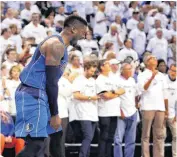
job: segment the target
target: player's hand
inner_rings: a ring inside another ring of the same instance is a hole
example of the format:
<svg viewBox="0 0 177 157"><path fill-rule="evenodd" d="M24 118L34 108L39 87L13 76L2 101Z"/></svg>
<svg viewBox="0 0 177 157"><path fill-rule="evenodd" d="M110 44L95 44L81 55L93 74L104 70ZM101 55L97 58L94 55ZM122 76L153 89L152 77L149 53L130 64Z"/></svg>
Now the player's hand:
<svg viewBox="0 0 177 157"><path fill-rule="evenodd" d="M52 116L50 121L50 125L53 129L58 130L58 128L59 128L61 124L61 120L59 116L60 115L54 115L56 116Z"/></svg>
<svg viewBox="0 0 177 157"><path fill-rule="evenodd" d="M168 111L166 109L165 114L165 118L167 119L169 115Z"/></svg>

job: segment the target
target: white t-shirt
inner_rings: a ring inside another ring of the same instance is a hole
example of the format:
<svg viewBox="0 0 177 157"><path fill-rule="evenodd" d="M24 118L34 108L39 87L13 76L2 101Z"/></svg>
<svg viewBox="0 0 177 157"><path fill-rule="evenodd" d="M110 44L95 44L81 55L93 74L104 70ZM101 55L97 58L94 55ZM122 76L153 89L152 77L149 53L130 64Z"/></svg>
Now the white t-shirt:
<svg viewBox="0 0 177 157"><path fill-rule="evenodd" d="M8 39L10 40L15 44L16 48L18 54L22 53L22 39L20 35L18 33L17 35L13 35Z"/></svg>
<svg viewBox="0 0 177 157"><path fill-rule="evenodd" d="M108 33L104 35L99 42L100 45L103 46L104 46L106 42L110 42L113 43L114 47L114 52L117 54L119 51L121 47L118 43L117 36L118 35L113 36L109 33ZM119 34L119 39L120 39L122 43L123 41L120 35Z"/></svg>
<svg viewBox="0 0 177 157"><path fill-rule="evenodd" d="M138 60L138 56L137 52L132 49L127 49L125 46L125 48L121 50L118 54L117 60L122 61L123 61L129 56L131 56L135 62L135 60Z"/></svg>
<svg viewBox="0 0 177 157"><path fill-rule="evenodd" d="M126 91L125 92L124 94L120 96L121 103L120 107L122 110L125 116L125 117L129 117L131 116L137 111L135 101L135 97L139 94L137 86L135 82L134 78L131 77L127 80L121 76L120 76L118 81L117 82L117 87L122 88Z"/></svg>
<svg viewBox="0 0 177 157"><path fill-rule="evenodd" d="M72 89L72 85L66 78L62 77L61 78L58 83L59 89L58 98L58 102L59 114L60 118L64 118L68 117L68 109L70 102L71 104Z"/></svg>
<svg viewBox="0 0 177 157"><path fill-rule="evenodd" d="M170 80L168 75L166 75L165 78L167 82L167 92L166 92L168 100L168 105L169 117L167 118L174 118L175 116L175 111L176 113L175 108L175 103L177 103L177 83L176 79L175 81L172 81Z"/></svg>
<svg viewBox="0 0 177 157"><path fill-rule="evenodd" d="M11 80L7 79L6 82L6 86L9 91L10 91L11 99L9 105L10 105L9 108L9 113L12 115L16 115L16 109L15 96L15 92L20 83L20 80L16 81L15 80Z"/></svg>
<svg viewBox="0 0 177 157"><path fill-rule="evenodd" d="M21 19L26 19L24 20L30 21L31 20L31 16L32 16L31 10L27 10L26 8L22 10L20 16Z"/></svg>
<svg viewBox="0 0 177 157"><path fill-rule="evenodd" d="M76 69L77 68L73 68L71 64L67 64L69 65L67 66L71 71L71 73L79 73L77 74L81 75L85 72L84 71L83 67L80 66L80 67Z"/></svg>
<svg viewBox="0 0 177 157"><path fill-rule="evenodd" d="M151 39L150 40L146 49L148 51L152 52L153 55L157 57L157 59L164 59L167 64L168 45L168 43L166 39L164 38L160 39L156 37L155 37Z"/></svg>
<svg viewBox="0 0 177 157"><path fill-rule="evenodd" d="M86 101L74 99L75 109L77 114L78 120L83 120L98 121L98 114L97 105L97 101L85 100ZM83 74L75 79L73 83L73 87L72 89L73 93L75 92L79 92L84 95L87 96L95 96L96 94L96 83L94 79L92 78L87 79Z"/></svg>
<svg viewBox="0 0 177 157"><path fill-rule="evenodd" d="M83 55L90 55L92 52L93 51L92 48L93 48L97 49L95 50L99 52L99 50L97 42L94 40L90 40L82 39L84 40L79 40L78 43L79 47L80 45L83 53Z"/></svg>
<svg viewBox="0 0 177 157"><path fill-rule="evenodd" d="M137 28L137 25L139 21L138 21L133 18L132 18L128 20L126 26L128 30L131 30Z"/></svg>
<svg viewBox="0 0 177 157"><path fill-rule="evenodd" d="M47 37L46 30L42 25L38 24L38 25L37 27L33 25L32 21L31 23L30 23L24 27L24 29L22 33L22 36L26 38L33 37L35 38L35 42L38 44L42 41Z"/></svg>
<svg viewBox="0 0 177 157"><path fill-rule="evenodd" d="M165 107L164 100L165 98L166 100L165 91L167 88L167 83L165 79L165 77L162 73L158 72L158 73L152 81L148 89L146 90L145 91L144 86L147 82L152 76L152 71L151 71L148 69L146 69L146 70L138 75L138 87L142 94L141 95L141 109L144 110L156 110L165 111Z"/></svg>
<svg viewBox="0 0 177 157"><path fill-rule="evenodd" d="M1 64L4 65L5 65L7 69L7 73L9 74L9 72L12 67L17 65L17 62L11 62L7 59L6 61Z"/></svg>
<svg viewBox="0 0 177 157"><path fill-rule="evenodd" d="M17 19L13 18L9 19L11 18L5 18L2 22L2 28L9 28L10 25L15 24L19 30L20 28L21 30L21 21Z"/></svg>
<svg viewBox="0 0 177 157"><path fill-rule="evenodd" d="M102 21L101 23L97 23L97 21L99 21L105 19L106 17L104 13L100 11L97 11L95 18L94 33L94 34L98 34L102 36L106 33L107 33L107 25L106 21Z"/></svg>
<svg viewBox="0 0 177 157"><path fill-rule="evenodd" d="M102 99L98 101L98 113L99 117L105 117L116 116L120 116L120 99L121 98L117 97L116 98L108 100L104 100ZM107 77L101 74L100 74L96 80L96 85L97 93L99 93L103 91L108 91L115 90L115 78L112 78L110 75Z"/></svg>
<svg viewBox="0 0 177 157"><path fill-rule="evenodd" d="M161 24L162 28L166 28L166 27L168 23L168 18L166 17L167 16L162 13L157 13L154 18L155 19L157 19L161 21Z"/></svg>
<svg viewBox="0 0 177 157"><path fill-rule="evenodd" d="M142 55L145 51L146 40L146 36L144 32L145 31L141 31L137 28L136 28L132 30L129 35L129 38L133 39L133 47L136 52L140 55Z"/></svg>
<svg viewBox="0 0 177 157"><path fill-rule="evenodd" d="M58 21L63 21L67 18L66 17L65 15L57 14L54 19L54 22L56 25Z"/></svg>

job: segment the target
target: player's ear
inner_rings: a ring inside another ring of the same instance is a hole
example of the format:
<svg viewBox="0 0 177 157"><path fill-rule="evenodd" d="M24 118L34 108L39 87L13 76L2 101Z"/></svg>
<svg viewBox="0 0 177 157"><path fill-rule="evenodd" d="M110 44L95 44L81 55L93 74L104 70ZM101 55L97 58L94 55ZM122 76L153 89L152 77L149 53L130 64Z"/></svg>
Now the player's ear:
<svg viewBox="0 0 177 157"><path fill-rule="evenodd" d="M77 32L76 28L74 26L71 28L71 32L74 34L78 33Z"/></svg>

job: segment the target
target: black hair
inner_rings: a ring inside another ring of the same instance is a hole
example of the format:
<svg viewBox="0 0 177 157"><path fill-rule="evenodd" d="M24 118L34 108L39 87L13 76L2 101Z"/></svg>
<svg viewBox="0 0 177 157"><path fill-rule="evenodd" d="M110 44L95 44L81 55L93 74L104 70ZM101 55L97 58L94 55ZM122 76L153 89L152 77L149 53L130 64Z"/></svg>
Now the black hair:
<svg viewBox="0 0 177 157"><path fill-rule="evenodd" d="M3 34L8 31L8 28L3 28L5 29L2 29L1 35L5 35Z"/></svg>
<svg viewBox="0 0 177 157"><path fill-rule="evenodd" d="M85 69L88 70L92 67L97 67L97 62L93 61L87 61L89 62L85 62L84 65L84 71Z"/></svg>
<svg viewBox="0 0 177 157"><path fill-rule="evenodd" d="M157 68L160 64L161 63L165 63L166 66L165 60L164 62L164 59L159 59L158 61Z"/></svg>
<svg viewBox="0 0 177 157"><path fill-rule="evenodd" d="M87 22L81 17L76 15L71 15L67 17L64 22L64 28L73 26L74 25L80 23L86 26L87 26Z"/></svg>
<svg viewBox="0 0 177 157"><path fill-rule="evenodd" d="M16 49L14 48L7 48L6 53L8 55L9 55L11 51L16 51Z"/></svg>
<svg viewBox="0 0 177 157"><path fill-rule="evenodd" d="M107 60L105 59L101 60L99 60L98 65L98 70L101 72L102 71L101 68Z"/></svg>
<svg viewBox="0 0 177 157"><path fill-rule="evenodd" d="M125 44L128 40L132 41L132 39L128 38L126 40L125 38L124 44L125 46Z"/></svg>

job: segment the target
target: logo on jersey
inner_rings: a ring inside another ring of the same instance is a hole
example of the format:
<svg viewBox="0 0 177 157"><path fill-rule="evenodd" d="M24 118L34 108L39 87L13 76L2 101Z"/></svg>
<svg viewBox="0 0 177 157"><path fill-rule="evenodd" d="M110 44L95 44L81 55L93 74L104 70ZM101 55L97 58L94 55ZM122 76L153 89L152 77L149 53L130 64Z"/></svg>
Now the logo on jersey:
<svg viewBox="0 0 177 157"><path fill-rule="evenodd" d="M33 130L34 126L32 123L27 123L25 127L26 132L31 132Z"/></svg>

